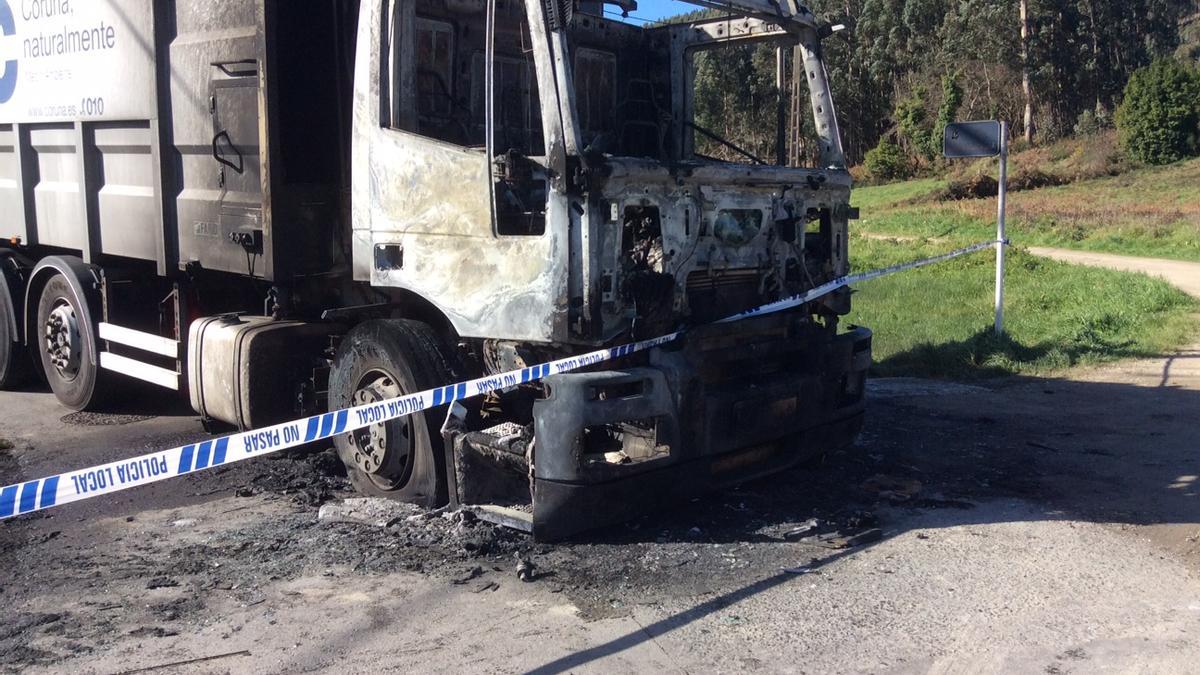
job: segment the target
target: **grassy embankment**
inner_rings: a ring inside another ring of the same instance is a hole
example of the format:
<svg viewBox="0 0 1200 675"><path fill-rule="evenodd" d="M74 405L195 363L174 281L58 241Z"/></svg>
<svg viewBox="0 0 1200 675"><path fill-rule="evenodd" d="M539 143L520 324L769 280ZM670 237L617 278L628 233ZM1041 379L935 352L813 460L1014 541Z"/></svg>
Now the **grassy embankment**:
<svg viewBox="0 0 1200 675"><path fill-rule="evenodd" d="M1199 303L1162 281L1144 276L1063 264L1030 255L1020 247L1036 243L1138 254L1200 259L1200 160L1157 169L1138 169L1120 175L1013 194L1012 248L1007 269L1006 336L1000 339L991 334L994 254L982 252L927 268L901 273L858 286L851 321L875 330L875 376L910 375L965 378L1018 373L1044 375L1077 365L1161 354L1185 343L1195 335ZM994 237L994 198L939 204L927 197L945 187L945 179L924 179L857 190L853 202L862 209L862 219L851 238L851 259L856 271L933 255L961 244Z"/></svg>
<svg viewBox="0 0 1200 675"><path fill-rule="evenodd" d="M1067 184L1009 193L1008 236L1016 246L1050 246L1133 255L1200 261L1200 158L1163 167L1132 167L1112 154L1112 138L1106 137L1089 142L1071 141L1014 155L1010 171L1015 178L1034 171ZM864 216L854 229L873 235L889 235L944 239L948 242L978 241L995 235L996 198L939 201L940 194L949 183L986 170L995 171L994 159L958 165L946 178L931 178L856 189L853 200Z"/></svg>

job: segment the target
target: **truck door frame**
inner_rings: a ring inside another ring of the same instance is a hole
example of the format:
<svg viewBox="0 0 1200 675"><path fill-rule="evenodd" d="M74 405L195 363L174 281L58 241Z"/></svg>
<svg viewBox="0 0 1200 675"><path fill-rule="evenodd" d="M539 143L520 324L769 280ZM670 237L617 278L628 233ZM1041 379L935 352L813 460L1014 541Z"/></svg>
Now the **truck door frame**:
<svg viewBox="0 0 1200 675"><path fill-rule="evenodd" d="M415 40L417 0L371 0L361 8L355 71L351 195L353 258L353 278L379 289L394 288L412 292L438 309L461 337L480 337L537 342L559 342L569 338L568 310L576 277L568 272L578 258L570 255L571 233L578 233L579 216L571 211L566 189L547 189L546 232L536 236L498 234L491 206L475 195L489 195L493 170L484 152L417 133ZM524 3L533 50L545 149L564 146L559 93L548 56L541 10L536 0ZM381 248L392 249L386 259L399 261L395 266L380 265L375 254ZM396 121L409 122L406 128L396 128Z"/></svg>

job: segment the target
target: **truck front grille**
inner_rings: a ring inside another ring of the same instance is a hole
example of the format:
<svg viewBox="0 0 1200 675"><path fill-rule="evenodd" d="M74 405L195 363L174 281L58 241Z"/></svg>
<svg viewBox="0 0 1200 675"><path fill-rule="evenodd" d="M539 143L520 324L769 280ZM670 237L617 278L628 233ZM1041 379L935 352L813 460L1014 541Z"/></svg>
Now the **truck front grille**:
<svg viewBox="0 0 1200 675"><path fill-rule="evenodd" d="M702 323L716 320L761 304L759 290L759 271L754 268L720 270L719 272L693 271L688 275L686 287L688 305L691 312L690 317L693 321Z"/></svg>
<svg viewBox="0 0 1200 675"><path fill-rule="evenodd" d="M811 324L792 313L785 312L774 315L755 318L727 324L718 324L702 327L688 338L689 359L706 387L714 387L756 385L782 371L810 368L811 347L817 331Z"/></svg>

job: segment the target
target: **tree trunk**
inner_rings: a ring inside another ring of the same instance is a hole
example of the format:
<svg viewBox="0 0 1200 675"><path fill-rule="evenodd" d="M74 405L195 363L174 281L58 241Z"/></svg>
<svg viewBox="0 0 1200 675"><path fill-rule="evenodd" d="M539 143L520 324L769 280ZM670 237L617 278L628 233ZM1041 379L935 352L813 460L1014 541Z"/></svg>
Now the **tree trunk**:
<svg viewBox="0 0 1200 675"><path fill-rule="evenodd" d="M1024 112L1024 137L1027 143L1032 144L1034 132L1033 111L1033 100L1030 70L1029 39L1028 0L1019 0L1019 8L1021 25L1020 38L1020 54L1022 73L1022 89L1025 103Z"/></svg>
<svg viewBox="0 0 1200 675"><path fill-rule="evenodd" d="M1106 89L1103 85L1104 80L1111 76L1101 62L1101 53L1099 43L1099 28L1094 0L1087 0L1087 5L1090 28L1092 59L1092 67L1093 87L1095 88L1094 107L1096 115L1101 116L1105 111L1103 96L1105 95Z"/></svg>

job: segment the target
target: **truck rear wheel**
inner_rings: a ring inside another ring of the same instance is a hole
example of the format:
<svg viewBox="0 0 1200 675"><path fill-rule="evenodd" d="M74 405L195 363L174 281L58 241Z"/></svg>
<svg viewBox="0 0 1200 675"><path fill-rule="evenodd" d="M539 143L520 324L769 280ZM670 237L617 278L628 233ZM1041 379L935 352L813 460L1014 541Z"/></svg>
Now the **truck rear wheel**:
<svg viewBox="0 0 1200 675"><path fill-rule="evenodd" d="M48 280L41 293L36 324L31 330L30 340L36 340L45 377L56 397L63 405L74 410L82 410L100 402L101 376L95 344L89 337L93 331L80 330L82 326L91 325L89 307L75 296L64 276L56 275Z"/></svg>
<svg viewBox="0 0 1200 675"><path fill-rule="evenodd" d="M13 333L13 326L17 320L15 312L15 304L9 296L4 284L0 284L0 389L9 389L22 383L28 370L28 354L23 345L17 341L17 335Z"/></svg>
<svg viewBox="0 0 1200 675"><path fill-rule="evenodd" d="M452 383L455 379L453 361L431 328L422 323L408 320L373 320L358 325L341 341L330 376L329 403L331 411L383 400ZM447 501L443 446L440 431L444 408L439 408L380 423L335 437L335 445L356 490L363 494L395 499L432 507Z"/></svg>

